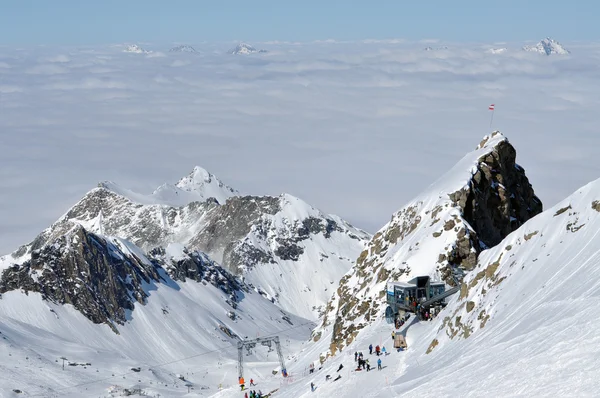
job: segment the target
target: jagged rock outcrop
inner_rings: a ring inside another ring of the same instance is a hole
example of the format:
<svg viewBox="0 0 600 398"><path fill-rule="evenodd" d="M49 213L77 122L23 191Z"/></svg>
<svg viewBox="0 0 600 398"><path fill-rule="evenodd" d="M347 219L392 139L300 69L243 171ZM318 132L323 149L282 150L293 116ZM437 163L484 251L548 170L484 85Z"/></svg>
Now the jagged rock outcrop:
<svg viewBox="0 0 600 398"><path fill-rule="evenodd" d="M106 323L117 332L115 324L122 324L128 320L127 311L133 311L135 302L143 304L151 293L161 283L175 284L179 281L184 282L188 279L211 284L228 294L231 303L236 301L236 292L248 288L202 253L185 251L180 258L173 259L166 256L164 249L156 248L147 256L138 248L126 241L90 233L79 224L71 223L71 229L55 239L32 251L30 259L21 264L13 264L4 270L0 278L0 293L20 289L25 292L39 292L44 299L60 304L71 304L94 323Z"/></svg>
<svg viewBox="0 0 600 398"><path fill-rule="evenodd" d="M358 258L352 270L341 279L339 287L329 303L321 327L315 330L315 336L324 334L324 330L332 329L331 354L341 349L352 341L360 330L377 317L382 315L385 308L385 282L390 281L406 280L419 275L428 275L454 286L455 278L474 268L480 251L494 245L529 219L542 211L541 201L536 197L523 169L515 163L516 151L504 136L495 131L490 137L486 137L473 152L464 157L458 164L425 192L392 216L392 220L375 235Z"/></svg>

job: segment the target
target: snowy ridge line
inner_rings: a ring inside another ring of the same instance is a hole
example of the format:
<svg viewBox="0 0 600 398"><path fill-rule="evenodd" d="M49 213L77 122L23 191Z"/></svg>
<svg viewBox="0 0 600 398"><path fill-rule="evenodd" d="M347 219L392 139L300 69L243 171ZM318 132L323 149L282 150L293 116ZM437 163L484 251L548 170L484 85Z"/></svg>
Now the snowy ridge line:
<svg viewBox="0 0 600 398"><path fill-rule="evenodd" d="M231 347L235 347L237 349L234 345L230 343L229 345L201 353L195 354L191 356L162 363L154 365L150 365L149 367L154 368L159 368L175 363L181 362L190 359L227 349ZM137 373L133 371L127 372L108 377L71 386L56 389L56 391L62 391L74 388L98 383L104 381L119 377ZM315 322L310 321L291 327L284 329L279 330L261 337L270 337L279 333L280 333L296 329L303 326L310 325L315 325ZM42 397L46 396L46 394L33 394L32 397Z"/></svg>

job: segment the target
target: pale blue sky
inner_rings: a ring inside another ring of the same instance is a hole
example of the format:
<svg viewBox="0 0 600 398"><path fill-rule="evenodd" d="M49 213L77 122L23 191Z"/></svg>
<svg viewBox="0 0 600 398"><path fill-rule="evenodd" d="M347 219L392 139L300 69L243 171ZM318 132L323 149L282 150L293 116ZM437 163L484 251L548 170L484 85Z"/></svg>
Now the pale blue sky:
<svg viewBox="0 0 600 398"><path fill-rule="evenodd" d="M558 1L518 0L491 1L487 0L340 1L265 1L228 0L211 1L105 0L99 1L77 0L0 0L0 44L12 45L35 44L88 44L139 41L164 42L186 42L244 40L250 41L285 40L304 41L333 38L342 40L398 38L417 39L439 38L451 41L500 41L539 40L547 35L563 41L600 39L597 17L600 13L600 2L589 0Z"/></svg>

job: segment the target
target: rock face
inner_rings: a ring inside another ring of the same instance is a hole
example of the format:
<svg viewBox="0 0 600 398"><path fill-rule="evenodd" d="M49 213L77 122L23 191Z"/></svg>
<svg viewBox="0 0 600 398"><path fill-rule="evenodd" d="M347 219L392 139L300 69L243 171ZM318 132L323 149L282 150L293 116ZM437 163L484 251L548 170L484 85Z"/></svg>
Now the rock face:
<svg viewBox="0 0 600 398"><path fill-rule="evenodd" d="M175 260L166 257L164 250L156 249L148 256L129 242L115 238L109 238L91 233L79 224L71 223L71 229L55 239L32 251L30 259L20 264L14 264L3 271L0 281L0 293L18 289L28 292L39 292L44 299L61 304L71 304L94 323L106 323L116 332L116 324L124 324L128 319L128 311L133 311L135 302L145 304L151 290L156 290L156 285L163 283L171 285L191 279L198 282L210 283L229 295L232 303L236 301L236 291L249 288L201 253L187 253L179 259Z"/></svg>
<svg viewBox="0 0 600 398"><path fill-rule="evenodd" d="M499 142L489 154L479 159L478 168L472 179L470 186L464 189L449 195L454 204L460 207L464 218L476 232L479 240L487 247L492 247L534 215L541 213L542 209L542 203L534 194L533 189L526 176L523 168L516 164L516 152L514 148L508 141L504 140ZM480 147L484 146L486 142L481 142Z"/></svg>
<svg viewBox="0 0 600 398"><path fill-rule="evenodd" d="M516 151L504 136L495 131L490 137L486 136L475 150L467 155L452 169L425 192L392 216L392 220L375 235L358 258L352 270L342 278L336 293L330 301L321 326L314 333L315 337L326 334L331 328L332 336L330 353L334 354L353 340L358 332L377 317L382 316L385 308L385 282L407 280L420 275L428 275L452 285L476 265L479 253L484 249L495 245L529 219L542 211L541 201L536 197L523 169L515 163Z"/></svg>

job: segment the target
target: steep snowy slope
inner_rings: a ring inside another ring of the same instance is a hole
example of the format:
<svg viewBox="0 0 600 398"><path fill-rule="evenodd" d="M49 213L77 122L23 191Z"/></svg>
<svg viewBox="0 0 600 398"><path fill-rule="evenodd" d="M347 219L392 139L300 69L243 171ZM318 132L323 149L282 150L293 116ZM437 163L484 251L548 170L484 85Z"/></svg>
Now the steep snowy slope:
<svg viewBox="0 0 600 398"><path fill-rule="evenodd" d="M419 366L412 368L397 381L396 394L404 396L441 396L449 395L494 396L596 396L600 385L597 370L600 363L600 321L596 314L600 301L600 179L580 189L568 198L525 224L492 249L481 253L478 265L464 280L460 296L454 299L440 315L436 327L423 337L416 350L420 351Z"/></svg>
<svg viewBox="0 0 600 398"><path fill-rule="evenodd" d="M159 393L163 396L180 396L188 392L185 386L188 382L197 390L198 396L211 396L222 387L236 386L237 376L236 364L237 354L235 335L244 338L253 338L257 336L278 335L284 344L283 350L286 357L298 350L309 334L313 324L292 315L288 315L256 293L246 293L235 310L237 317L233 321L227 314L232 308L225 302L227 295L211 285L190 281L156 285L150 292L147 305L136 304L125 325L119 327L119 334L114 333L108 326L94 324L69 305L59 305L43 300L39 293L24 294L14 291L3 294L0 303L0 396L7 396L14 389L21 389L27 395L72 397L93 396L104 396L111 384L131 389L138 387L147 392ZM254 355L245 358L247 375L257 377L261 368L264 375L277 366L276 356L266 350L255 350ZM61 368L63 355L70 362L82 366L67 366L64 372ZM185 375L186 381L179 380L177 374ZM141 368L139 373L131 370Z"/></svg>
<svg viewBox="0 0 600 398"><path fill-rule="evenodd" d="M350 343L362 328L382 315L385 308L385 282L390 281L408 280L416 276L425 275L454 284L454 280L475 266L478 254L484 248L493 246L527 220L542 211L542 204L535 195L522 168L515 163L516 151L501 133L495 131L490 137L486 136L473 152L469 153L441 178L420 195L392 216L392 220L375 235L360 256L351 271L343 277L334 297L329 303L322 325L315 332L314 338L318 339L324 334L332 333L331 348L332 353Z"/></svg>

